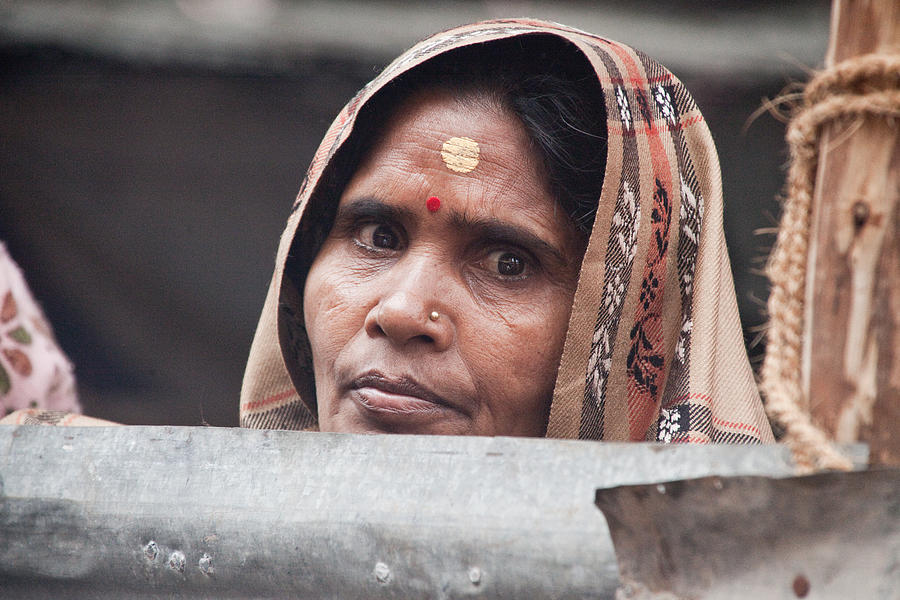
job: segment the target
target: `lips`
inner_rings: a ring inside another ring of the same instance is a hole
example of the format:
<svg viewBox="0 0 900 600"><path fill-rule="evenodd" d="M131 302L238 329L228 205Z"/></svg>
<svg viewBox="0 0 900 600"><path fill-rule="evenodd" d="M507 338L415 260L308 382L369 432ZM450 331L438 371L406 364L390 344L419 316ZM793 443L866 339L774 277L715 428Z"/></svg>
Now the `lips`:
<svg viewBox="0 0 900 600"><path fill-rule="evenodd" d="M427 412L442 411L452 408L449 402L411 377L405 376L388 376L372 371L353 379L349 386L352 397L364 407L374 412L405 413L411 414Z"/></svg>

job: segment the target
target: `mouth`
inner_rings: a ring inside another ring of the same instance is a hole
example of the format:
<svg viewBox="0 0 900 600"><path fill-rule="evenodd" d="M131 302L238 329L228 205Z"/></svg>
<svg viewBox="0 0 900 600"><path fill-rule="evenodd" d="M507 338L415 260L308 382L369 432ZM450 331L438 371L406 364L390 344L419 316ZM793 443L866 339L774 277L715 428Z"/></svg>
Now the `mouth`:
<svg viewBox="0 0 900 600"><path fill-rule="evenodd" d="M411 377L405 376L396 377L383 375L379 372L369 372L354 379L349 386L352 397L362 406L370 411L378 413L413 414L438 412L452 409L451 405L443 398Z"/></svg>

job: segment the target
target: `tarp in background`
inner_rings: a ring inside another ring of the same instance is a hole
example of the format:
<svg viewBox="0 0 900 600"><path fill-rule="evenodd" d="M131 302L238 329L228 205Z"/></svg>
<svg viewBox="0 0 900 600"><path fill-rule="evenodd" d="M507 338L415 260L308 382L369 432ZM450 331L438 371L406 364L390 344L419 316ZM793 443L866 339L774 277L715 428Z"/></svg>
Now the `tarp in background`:
<svg viewBox="0 0 900 600"><path fill-rule="evenodd" d="M496 3L472 2L413 12L396 3L256 3L276 10L259 23L233 9L250 3L217 3L233 12L215 12L216 2L36 2L12 4L0 18L0 231L54 325L60 342L75 363L86 413L128 423L236 425L240 380L283 222L318 140L341 105L393 55L429 32L457 23L498 16ZM765 2L726 4L711 13L704 4L685 4L677 13L665 3L639 2L625 12L610 7L608 21L595 3L528 4L530 14L584 27L645 49L673 68L693 92L717 141L724 175L726 224L742 315L749 339L762 320L766 283L757 273L771 239L753 233L774 224L785 159L782 124L766 116L741 132L762 98L776 95L790 78L804 79L801 62L814 67L826 51L828 2L809 2L787 9Z"/></svg>

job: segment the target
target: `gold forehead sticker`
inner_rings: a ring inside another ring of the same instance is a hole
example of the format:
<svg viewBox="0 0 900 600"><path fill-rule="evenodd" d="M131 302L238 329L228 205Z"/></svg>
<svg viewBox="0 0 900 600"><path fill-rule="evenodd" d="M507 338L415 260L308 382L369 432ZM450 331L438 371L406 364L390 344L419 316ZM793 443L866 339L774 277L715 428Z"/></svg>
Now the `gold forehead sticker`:
<svg viewBox="0 0 900 600"><path fill-rule="evenodd" d="M443 144L441 155L445 164L450 170L461 173L467 173L473 171L477 166L479 162L479 147L477 142L467 137L452 137Z"/></svg>

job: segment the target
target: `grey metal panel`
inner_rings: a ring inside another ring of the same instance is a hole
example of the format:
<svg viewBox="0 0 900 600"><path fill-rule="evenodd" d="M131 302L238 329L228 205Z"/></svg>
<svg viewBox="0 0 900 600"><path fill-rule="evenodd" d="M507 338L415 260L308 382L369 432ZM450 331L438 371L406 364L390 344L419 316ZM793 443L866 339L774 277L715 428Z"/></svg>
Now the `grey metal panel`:
<svg viewBox="0 0 900 600"><path fill-rule="evenodd" d="M799 597L844 599L855 598L875 599L900 598L900 468L847 473L829 473L780 479L764 477L713 477L662 484L629 486L597 490L597 503L607 517L624 581L622 600L672 597L654 594L649 590L665 590L686 598L777 599L787 600Z"/></svg>
<svg viewBox="0 0 900 600"><path fill-rule="evenodd" d="M72 428L0 426L0 597L222 597L397 598L404 597L611 598L618 584L617 564L605 520L594 504L595 488L718 475L790 475L790 456L783 447L669 446L528 439L402 436L367 436L231 429L152 427Z"/></svg>

